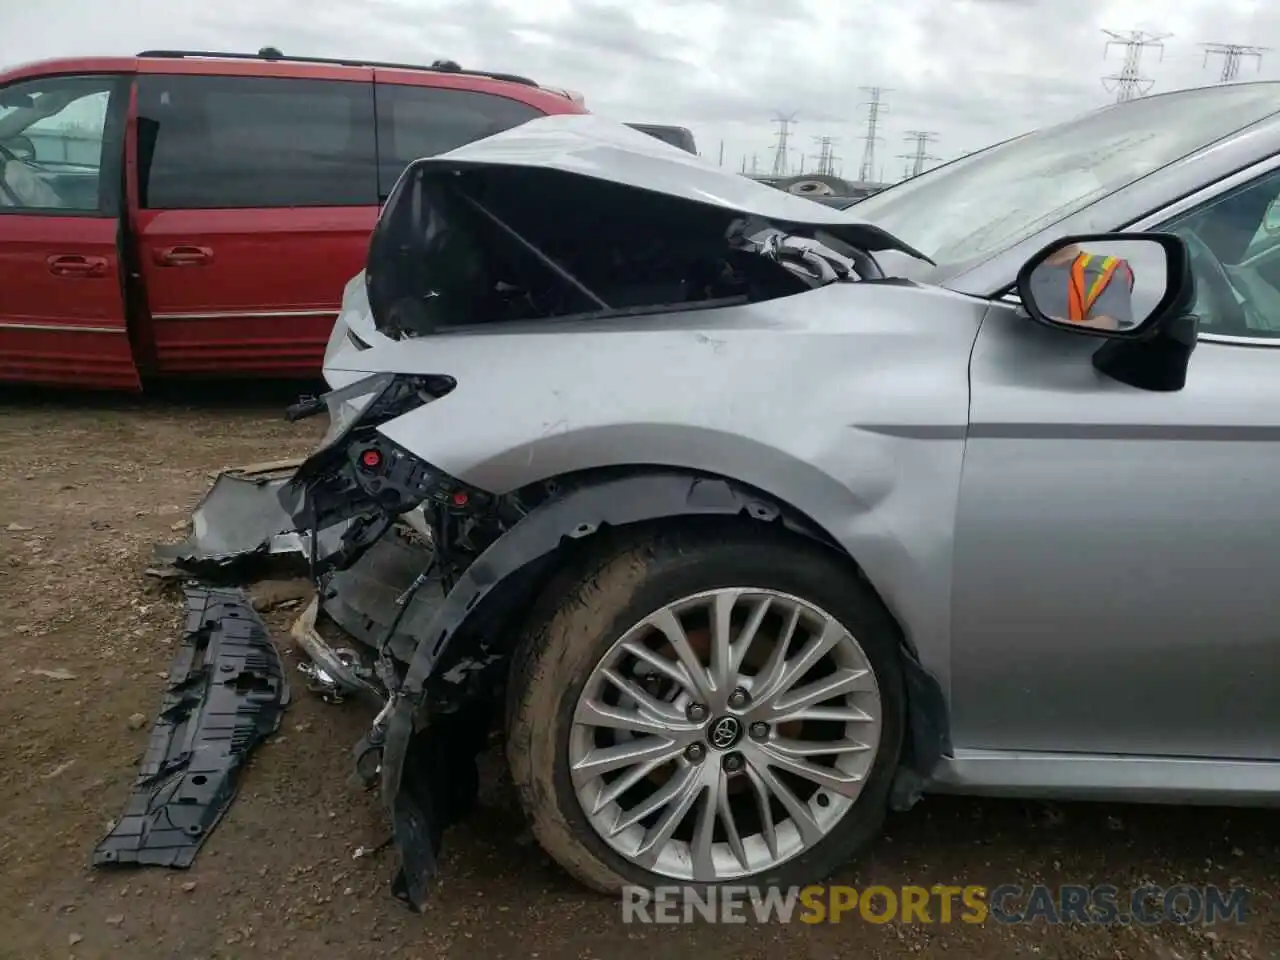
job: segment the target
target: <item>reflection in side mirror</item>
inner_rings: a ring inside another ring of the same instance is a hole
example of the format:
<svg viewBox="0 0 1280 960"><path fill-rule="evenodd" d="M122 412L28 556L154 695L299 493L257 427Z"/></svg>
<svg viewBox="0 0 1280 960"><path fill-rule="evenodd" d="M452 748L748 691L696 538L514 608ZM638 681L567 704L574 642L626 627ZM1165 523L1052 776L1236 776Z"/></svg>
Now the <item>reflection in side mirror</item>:
<svg viewBox="0 0 1280 960"><path fill-rule="evenodd" d="M1192 293L1185 245L1179 237L1162 234L1111 234L1064 238L1039 253L1024 266L1018 277L1018 289L1027 312L1041 323L1086 334L1121 339L1147 338L1156 328L1185 309Z"/></svg>
<svg viewBox="0 0 1280 960"><path fill-rule="evenodd" d="M1037 310L1048 320L1103 331L1129 332L1142 326L1165 297L1167 270L1165 250L1158 244L1139 241L1101 241L1085 244L1072 243L1061 247L1041 259L1030 272L1028 292Z"/></svg>

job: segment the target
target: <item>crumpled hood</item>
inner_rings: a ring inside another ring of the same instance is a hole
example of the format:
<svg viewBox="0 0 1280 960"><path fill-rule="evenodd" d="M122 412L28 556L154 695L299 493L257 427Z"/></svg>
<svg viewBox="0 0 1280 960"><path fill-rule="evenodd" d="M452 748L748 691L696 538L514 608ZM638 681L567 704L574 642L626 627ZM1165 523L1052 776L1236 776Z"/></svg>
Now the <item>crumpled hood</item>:
<svg viewBox="0 0 1280 960"><path fill-rule="evenodd" d="M869 252L895 249L927 261L925 256L882 229L856 220L855 209L842 211L776 189L717 166L708 161L622 124L592 114L545 116L439 155L414 161L401 177L402 182L416 171L446 172L484 167L529 168L556 170L724 209L745 216L765 219L780 227L820 229Z"/></svg>

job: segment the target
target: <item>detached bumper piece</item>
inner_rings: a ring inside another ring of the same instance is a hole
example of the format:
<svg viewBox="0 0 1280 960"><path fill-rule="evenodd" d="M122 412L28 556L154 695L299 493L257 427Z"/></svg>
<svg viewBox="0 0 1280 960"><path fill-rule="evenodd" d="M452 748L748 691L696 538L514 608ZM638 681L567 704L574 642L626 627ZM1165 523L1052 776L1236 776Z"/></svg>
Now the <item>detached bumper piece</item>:
<svg viewBox="0 0 1280 960"><path fill-rule="evenodd" d="M93 865L155 865L183 868L190 866L203 842L222 817L235 796L240 771L253 747L276 731L291 695L276 648L244 592L194 587L186 590L186 623L181 647L170 671L167 691L130 799L121 820L94 850Z"/></svg>
<svg viewBox="0 0 1280 960"><path fill-rule="evenodd" d="M222 472L193 512L191 535L182 543L161 545L155 548L155 558L191 574L215 576L253 559L278 554L302 553L302 547L291 518L280 504L279 491L288 481L296 464L284 463Z"/></svg>
<svg viewBox="0 0 1280 960"><path fill-rule="evenodd" d="M305 574L310 541L296 530L292 518L280 501L281 492L290 481L299 461L293 460L241 467L221 472L192 513L192 533L182 543L157 545L153 550L156 562L189 576L220 583L245 582L270 569L278 573ZM321 531L317 536L317 551L321 556L333 552L341 544L346 522Z"/></svg>

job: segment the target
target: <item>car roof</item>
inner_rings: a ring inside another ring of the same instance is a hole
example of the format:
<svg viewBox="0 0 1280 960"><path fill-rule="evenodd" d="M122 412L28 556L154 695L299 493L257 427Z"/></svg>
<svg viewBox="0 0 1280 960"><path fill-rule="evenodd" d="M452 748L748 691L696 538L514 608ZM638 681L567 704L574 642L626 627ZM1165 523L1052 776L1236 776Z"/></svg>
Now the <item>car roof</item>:
<svg viewBox="0 0 1280 960"><path fill-rule="evenodd" d="M431 66L351 59L285 56L277 48L265 47L255 53L188 50L147 50L129 58L116 56L56 58L23 64L0 73L0 81L6 82L50 76L91 73L152 73L341 80L368 80L374 77L390 82L409 83L429 77L432 85L503 95L548 108L548 112L566 112L566 100L576 108L568 111L585 110L581 97L563 89L541 86L532 79L512 74L463 69L455 62L437 60Z"/></svg>

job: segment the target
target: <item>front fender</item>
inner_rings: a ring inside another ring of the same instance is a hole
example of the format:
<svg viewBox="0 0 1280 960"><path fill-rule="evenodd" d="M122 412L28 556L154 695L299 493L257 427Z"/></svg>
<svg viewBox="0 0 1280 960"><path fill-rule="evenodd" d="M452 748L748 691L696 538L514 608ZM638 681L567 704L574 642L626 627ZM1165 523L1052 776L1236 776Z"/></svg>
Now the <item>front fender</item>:
<svg viewBox="0 0 1280 960"><path fill-rule="evenodd" d="M587 538L606 528L684 516L737 516L764 523L782 523L789 529L840 550L831 537L797 512L745 486L720 478L662 470L589 481L572 487L537 507L497 539L470 565L443 601L416 650L401 685L384 713L382 730L375 730L374 739L382 744L381 794L391 818L401 864L393 887L397 896L419 911L423 907L429 882L435 874L436 854L441 828L436 810L441 807L419 769L405 770L420 718L428 713L428 683L462 625L490 591L526 566L550 554L568 540ZM924 742L911 745L911 756L931 768L946 747L945 709L941 688L912 655L906 658L911 707L922 712L921 722L911 722L911 729L923 732Z"/></svg>

